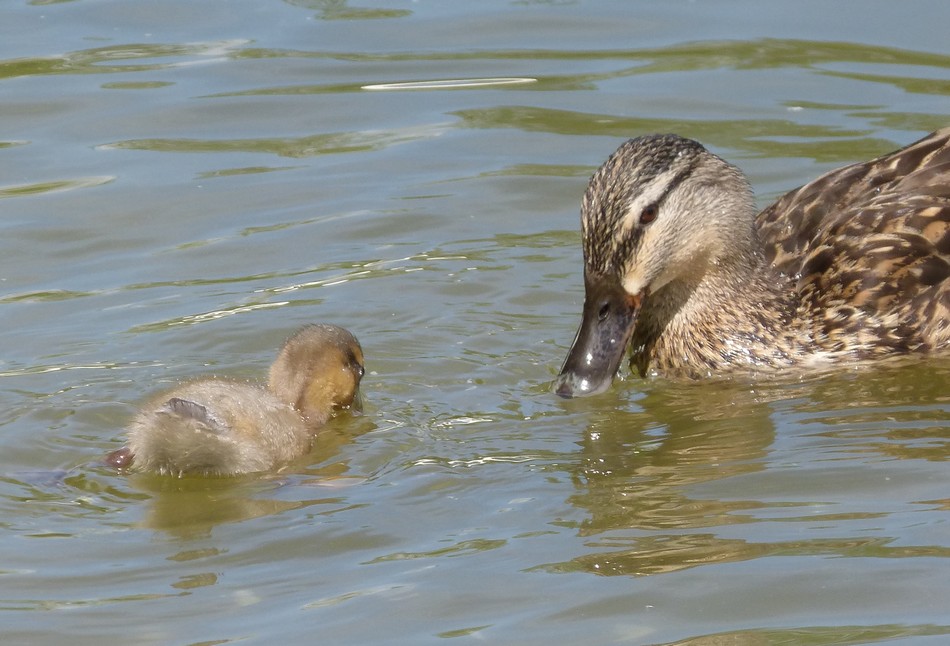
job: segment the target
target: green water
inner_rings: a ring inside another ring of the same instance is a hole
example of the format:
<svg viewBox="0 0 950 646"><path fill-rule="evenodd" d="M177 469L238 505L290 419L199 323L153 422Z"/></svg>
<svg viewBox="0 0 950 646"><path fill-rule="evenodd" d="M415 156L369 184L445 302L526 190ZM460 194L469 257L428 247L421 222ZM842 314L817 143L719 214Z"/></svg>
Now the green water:
<svg viewBox="0 0 950 646"><path fill-rule="evenodd" d="M950 497L950 365L939 359L772 382L713 381L694 384L627 378L601 397L563 402L548 391L576 330L583 296L577 210L589 174L623 139L649 131L673 131L699 139L746 170L762 204L828 169L896 148L948 123L950 8L941 0L914 2L385 2L206 0L16 2L3 7L0 52L0 633L3 643L418 643L771 645L944 644L950 637ZM296 327L311 320L344 324L360 338L367 358L363 416L335 420L306 459L277 474L220 481L116 475L96 462L120 443L134 407L155 391L202 373L261 379L279 344ZM434 82L489 78L478 84Z"/></svg>

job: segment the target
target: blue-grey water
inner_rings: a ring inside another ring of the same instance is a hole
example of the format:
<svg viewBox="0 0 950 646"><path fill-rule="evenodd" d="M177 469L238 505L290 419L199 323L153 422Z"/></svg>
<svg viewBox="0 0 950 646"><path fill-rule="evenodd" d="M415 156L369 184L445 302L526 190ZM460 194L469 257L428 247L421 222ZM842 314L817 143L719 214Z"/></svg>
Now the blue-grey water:
<svg viewBox="0 0 950 646"><path fill-rule="evenodd" d="M7 0L0 12L0 635L2 643L246 643L417 644L421 643L767 645L946 644L950 634L950 365L939 358L764 382L729 380L687 383L629 377L598 398L563 402L548 391L575 332L583 297L578 208L590 172L626 137L669 130L700 140L747 171L761 205L831 168L889 151L950 122L950 6L944 1L648 1L120 0ZM305 459L275 474L234 479L168 478L115 474L97 460L123 443L123 429L138 404L156 391L202 373L260 380L283 338L312 320L344 324L361 339L367 358L363 416L335 419Z"/></svg>

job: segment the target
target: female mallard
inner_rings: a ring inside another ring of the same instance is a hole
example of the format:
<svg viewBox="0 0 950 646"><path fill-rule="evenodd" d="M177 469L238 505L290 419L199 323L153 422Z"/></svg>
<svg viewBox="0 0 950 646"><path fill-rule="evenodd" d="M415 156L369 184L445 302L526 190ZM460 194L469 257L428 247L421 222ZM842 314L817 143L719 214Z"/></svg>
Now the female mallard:
<svg viewBox="0 0 950 646"><path fill-rule="evenodd" d="M631 362L643 376L650 369L669 376L699 377L744 368L753 372L819 364L838 359L864 359L909 352L932 352L950 347L950 128L945 128L907 147L874 160L837 169L788 194L756 216L750 187L742 172L693 141L673 135L650 135L626 141L593 176L585 193L581 210L586 292L582 323L554 388L564 397L598 393L608 388L629 343L633 348Z"/></svg>
<svg viewBox="0 0 950 646"><path fill-rule="evenodd" d="M359 384L364 372L362 350L356 338L345 329L330 325L309 325L300 329L286 341L270 370L267 387L212 378L191 382L162 395L138 413L130 425L128 446L113 452L106 461L116 467L134 466L143 470L174 474L232 475L269 470L282 463L301 457L309 450L314 432L325 423L336 409L349 407L357 397Z"/></svg>

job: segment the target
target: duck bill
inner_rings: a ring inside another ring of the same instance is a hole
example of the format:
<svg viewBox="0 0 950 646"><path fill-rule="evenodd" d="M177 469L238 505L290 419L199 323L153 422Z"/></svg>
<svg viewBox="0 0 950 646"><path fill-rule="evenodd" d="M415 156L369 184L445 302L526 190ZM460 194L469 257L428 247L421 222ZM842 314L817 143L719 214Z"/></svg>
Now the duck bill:
<svg viewBox="0 0 950 646"><path fill-rule="evenodd" d="M597 394L606 390L612 382L624 357L626 349L632 335L644 294L631 295L624 290L619 281L601 278L596 280L587 280L583 318L571 349L555 382L554 389L557 395L567 398Z"/></svg>
<svg viewBox="0 0 950 646"><path fill-rule="evenodd" d="M358 388L354 394L353 402L350 405L350 409L351 413L357 416L362 416L364 408L364 404L362 394Z"/></svg>

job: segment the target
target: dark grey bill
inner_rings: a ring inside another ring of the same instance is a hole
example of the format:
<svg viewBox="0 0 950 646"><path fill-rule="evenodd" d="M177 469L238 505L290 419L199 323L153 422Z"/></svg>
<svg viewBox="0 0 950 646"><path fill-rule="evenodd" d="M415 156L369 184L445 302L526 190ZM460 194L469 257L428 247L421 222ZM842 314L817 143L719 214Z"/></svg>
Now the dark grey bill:
<svg viewBox="0 0 950 646"><path fill-rule="evenodd" d="M640 295L633 296L627 293L617 279L602 277L585 279L586 293L582 321L570 351L554 384L554 390L557 395L567 398L597 394L606 390L610 385L624 357L642 300Z"/></svg>

